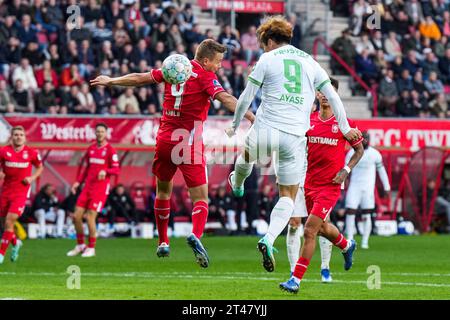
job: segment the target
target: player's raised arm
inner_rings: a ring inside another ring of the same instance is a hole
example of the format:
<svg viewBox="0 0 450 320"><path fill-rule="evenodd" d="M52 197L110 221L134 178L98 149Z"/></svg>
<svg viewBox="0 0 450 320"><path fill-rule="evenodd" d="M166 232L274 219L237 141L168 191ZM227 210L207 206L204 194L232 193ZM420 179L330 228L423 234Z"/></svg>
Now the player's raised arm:
<svg viewBox="0 0 450 320"><path fill-rule="evenodd" d="M90 86L140 86L157 83L156 82L151 72L144 73L133 73L118 77L112 78L108 76L101 75L90 81Z"/></svg>
<svg viewBox="0 0 450 320"><path fill-rule="evenodd" d="M383 185L383 187L385 192L389 192L391 189L391 188L388 176L386 170L384 166L382 157L380 153L378 153L376 163L376 168Z"/></svg>
<svg viewBox="0 0 450 320"><path fill-rule="evenodd" d="M247 110L249 108L242 107L238 108L239 102L234 96L226 92L221 92L217 94L215 98L221 102L227 109L234 113L235 117L239 117L240 121L241 121L244 116L247 119L252 123L254 122L255 118L254 114L251 111ZM234 131L238 127L233 127ZM240 114L236 115L237 112L240 112ZM234 118L233 121L234 123Z"/></svg>

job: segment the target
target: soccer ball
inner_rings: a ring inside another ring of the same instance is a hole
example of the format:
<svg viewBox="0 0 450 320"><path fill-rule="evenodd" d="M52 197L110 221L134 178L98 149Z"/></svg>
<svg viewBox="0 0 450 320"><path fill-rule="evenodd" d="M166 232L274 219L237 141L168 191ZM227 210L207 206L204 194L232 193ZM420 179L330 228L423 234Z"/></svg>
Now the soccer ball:
<svg viewBox="0 0 450 320"><path fill-rule="evenodd" d="M162 67L162 71L165 81L171 84L180 84L186 82L190 77L192 73L192 67L191 63L188 58L182 55L178 54L174 54L166 58L163 62Z"/></svg>

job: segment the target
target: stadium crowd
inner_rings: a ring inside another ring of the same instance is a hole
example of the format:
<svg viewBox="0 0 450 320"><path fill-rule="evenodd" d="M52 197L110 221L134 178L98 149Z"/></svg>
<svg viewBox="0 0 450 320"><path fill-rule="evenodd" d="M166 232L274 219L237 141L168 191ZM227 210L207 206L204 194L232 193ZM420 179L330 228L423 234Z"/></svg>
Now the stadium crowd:
<svg viewBox="0 0 450 320"><path fill-rule="evenodd" d="M381 114L387 116L424 117L450 118L449 100L450 96L450 44L448 40L450 36L450 0L352 0L350 1L331 1L331 7L337 15L349 17L349 28L343 31L341 36L333 42L332 47L344 60L347 64L354 67L357 72L367 84L378 86ZM371 18L374 12L371 6L376 6L376 10L380 15L380 28L368 28L367 20ZM336 73L344 72L340 65L331 66Z"/></svg>
<svg viewBox="0 0 450 320"><path fill-rule="evenodd" d="M171 1L129 0L36 0L32 1L14 0L0 0L0 112L8 112L62 114L135 114L158 115L161 110L163 87L155 85L132 89L89 88L89 80L99 74L117 76L133 72L145 72L153 68L159 68L166 57L176 52L192 59L199 43L206 38L214 38L229 48L224 64L225 68L220 71L219 79L227 91L237 96L242 92L245 83L244 76L252 64L262 53L256 37L256 26L250 26L241 36L228 25L223 25L221 33L216 39L210 29L201 33L190 3L181 6ZM209 114L224 115L227 111L219 104L214 104ZM80 11L78 18L72 18L73 10L66 11L72 5L79 5ZM298 46L300 31L296 26L296 40Z"/></svg>

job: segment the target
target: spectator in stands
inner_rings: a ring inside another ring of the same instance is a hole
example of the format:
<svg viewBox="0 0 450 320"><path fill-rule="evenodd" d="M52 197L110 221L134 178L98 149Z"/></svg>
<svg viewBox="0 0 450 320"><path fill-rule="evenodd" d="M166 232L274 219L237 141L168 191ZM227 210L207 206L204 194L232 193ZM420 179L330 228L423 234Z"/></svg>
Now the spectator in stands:
<svg viewBox="0 0 450 320"><path fill-rule="evenodd" d="M54 88L51 81L45 81L42 90L37 94L36 99L36 112L40 113L44 113L55 114L59 111L59 109Z"/></svg>
<svg viewBox="0 0 450 320"><path fill-rule="evenodd" d="M444 15L442 23L442 32L443 36L450 37L450 15L449 8L448 8L450 5L447 5L447 9L444 13Z"/></svg>
<svg viewBox="0 0 450 320"><path fill-rule="evenodd" d="M430 108L432 115L433 115L439 118L450 118L450 111L448 107L448 102L446 97L445 94L441 93L442 94L438 94L436 98L431 101L430 102Z"/></svg>
<svg viewBox="0 0 450 320"><path fill-rule="evenodd" d="M170 43L169 50L171 50L171 51L175 49L180 45L184 45L184 42L183 37L177 24L173 24L170 28L169 33L169 45ZM184 47L182 53L184 53ZM171 47L172 45L172 49Z"/></svg>
<svg viewBox="0 0 450 320"><path fill-rule="evenodd" d="M165 9L161 15L160 19L163 24L169 28L173 25L171 24L177 23L177 19L178 13L176 6L174 5L176 4L170 3Z"/></svg>
<svg viewBox="0 0 450 320"><path fill-rule="evenodd" d="M380 102L380 111L386 116L395 116L395 106L397 102L398 98L398 91L397 86L394 80L394 72L391 70L387 70L385 77L381 80L379 88Z"/></svg>
<svg viewBox="0 0 450 320"><path fill-rule="evenodd" d="M79 87L75 85L71 87L70 88L70 92L63 95L62 107L66 106L68 113L72 114L81 113L80 111L82 110L80 101L79 100L79 94L78 96L79 91Z"/></svg>
<svg viewBox="0 0 450 320"><path fill-rule="evenodd" d="M209 217L213 220L219 221L223 229L228 229L227 220L227 211L232 208L231 203L231 197L227 196L222 189L220 196L218 191L213 188L212 193L209 198ZM235 216L234 214L233 219L235 230L237 229L236 225ZM220 187L224 189L226 188ZM233 230L229 229L231 231Z"/></svg>
<svg viewBox="0 0 450 320"><path fill-rule="evenodd" d="M1 79L0 80L0 112L2 113L9 112L9 110L14 110L14 101L12 96L7 87L7 84L5 80Z"/></svg>
<svg viewBox="0 0 450 320"><path fill-rule="evenodd" d="M119 0L112 0L109 6L105 4L103 8L103 12L102 16L105 17L106 25L107 23L108 27L112 27L114 25L114 21L122 20L123 22L124 16L124 11L121 9Z"/></svg>
<svg viewBox="0 0 450 320"><path fill-rule="evenodd" d="M60 57L58 46L57 44L51 44L49 48L49 56L51 64L52 69L54 69L56 73L60 75L61 71L62 63L61 55Z"/></svg>
<svg viewBox="0 0 450 320"><path fill-rule="evenodd" d="M57 30L59 30L63 24L64 16L62 11L60 7L56 4L56 0L49 0L47 4L44 6L43 11L48 24L52 26Z"/></svg>
<svg viewBox="0 0 450 320"><path fill-rule="evenodd" d="M84 81L80 73L79 72L77 64L73 64L66 68L62 71L61 78L61 85L63 86L70 87L77 86L81 85Z"/></svg>
<svg viewBox="0 0 450 320"><path fill-rule="evenodd" d="M153 54L153 56L155 64L155 69L156 67L157 61L158 61L162 62L168 55L166 48L163 42L160 41L156 43L155 51Z"/></svg>
<svg viewBox="0 0 450 320"><path fill-rule="evenodd" d="M439 41L441 37L441 31L440 31L438 26L431 16L426 16L425 20L422 20L419 26L419 29L422 36L437 41Z"/></svg>
<svg viewBox="0 0 450 320"><path fill-rule="evenodd" d="M139 113L140 111L139 107L139 103L136 97L133 92L133 88L127 88L124 93L120 95L118 100L117 102L117 106L120 112L125 113L127 110L127 113ZM128 104L128 110L125 109Z"/></svg>
<svg viewBox="0 0 450 320"><path fill-rule="evenodd" d="M302 39L302 33L300 25L298 23L297 19L297 15L294 13L293 13L289 15L289 22L293 27L293 35L291 39L291 45L292 45L297 48L300 48Z"/></svg>
<svg viewBox="0 0 450 320"><path fill-rule="evenodd" d="M43 87L46 82L50 82L53 86L54 88L58 88L59 85L58 78L56 71L52 69L51 62L50 60L45 60L43 63L43 67L37 70L36 70L35 74L37 85L39 88L43 88Z"/></svg>
<svg viewBox="0 0 450 320"><path fill-rule="evenodd" d="M415 111L421 118L428 117L430 116L428 107L427 102L417 91L413 90L410 92L411 102L411 103Z"/></svg>
<svg viewBox="0 0 450 320"><path fill-rule="evenodd" d="M439 61L439 68L442 79L445 83L446 85L450 85L450 47L448 48L447 48L445 52L445 56Z"/></svg>
<svg viewBox="0 0 450 320"><path fill-rule="evenodd" d="M145 38L148 34L148 30L149 30L148 26L145 26L141 25L141 21L139 20L133 20L132 25L129 29L128 33L130 37L130 39L133 44L133 45L137 44L140 40Z"/></svg>
<svg viewBox="0 0 450 320"><path fill-rule="evenodd" d="M177 18L177 22L180 27L181 32L185 32L192 29L195 24L196 24L197 20L194 14L193 13L192 6L190 3L186 3L183 10L178 14Z"/></svg>
<svg viewBox="0 0 450 320"><path fill-rule="evenodd" d="M100 20L103 20L102 15L101 8L97 1L98 0L88 0L88 2L87 6L83 6L83 11L82 13L85 19L85 26L90 29L94 29L97 21L97 25Z"/></svg>
<svg viewBox="0 0 450 320"><path fill-rule="evenodd" d="M78 94L78 99L80 103L80 107L77 111L80 113L88 113L95 114L96 112L96 106L95 101L92 94L90 92L90 88L88 83L84 83L81 85L81 89Z"/></svg>
<svg viewBox="0 0 450 320"><path fill-rule="evenodd" d="M414 74L420 69L422 69L422 64L417 58L417 54L414 50L410 50L407 54L407 58L403 60L403 67L407 69L409 69L408 70L410 74Z"/></svg>
<svg viewBox="0 0 450 320"><path fill-rule="evenodd" d="M156 3L151 2L150 4L149 2L148 8L144 8L143 12L145 20L146 20L147 24L151 27L151 31L153 32L153 30L157 28L161 13L159 9L157 8Z"/></svg>
<svg viewBox="0 0 450 320"><path fill-rule="evenodd" d="M389 66L388 61L386 61L384 52L382 51L384 50L377 50L374 58L374 62L377 68L377 70L381 71L382 70L386 70Z"/></svg>
<svg viewBox="0 0 450 320"><path fill-rule="evenodd" d="M417 0L410 0L405 3L405 9L408 16L414 25L418 25L417 24L424 19L422 8L420 2Z"/></svg>
<svg viewBox="0 0 450 320"><path fill-rule="evenodd" d="M394 11L397 12L395 21L394 22L394 26L397 33L398 34L402 36L407 35L405 34L409 33L409 19L407 15L403 10L398 10L400 11Z"/></svg>
<svg viewBox="0 0 450 320"><path fill-rule="evenodd" d="M186 40L188 46L191 46L196 43L197 44L201 43L201 42L207 38L205 35L200 32L199 26L198 24L194 24L191 30L187 30L184 32L185 42Z"/></svg>
<svg viewBox="0 0 450 320"><path fill-rule="evenodd" d="M10 38L18 38L18 30L14 23L15 17L10 15L9 15L4 18L4 21L0 21L0 44L4 44L7 43Z"/></svg>
<svg viewBox="0 0 450 320"><path fill-rule="evenodd" d="M96 25L93 29L92 33L92 37L95 43L101 43L106 40L111 41L113 40L113 34L112 30L107 28L106 26L106 22L104 18L100 18L99 20L98 18Z"/></svg>
<svg viewBox="0 0 450 320"><path fill-rule="evenodd" d="M113 34L113 38L116 48L120 49L121 48L126 44L130 42L131 41L128 33L125 28L124 20L122 19L118 19L115 23L113 30L112 28Z"/></svg>
<svg viewBox="0 0 450 320"><path fill-rule="evenodd" d="M80 63L80 59L79 55L78 46L77 42L75 40L71 40L69 41L68 41L67 45L64 49L63 54L64 55L63 60L65 64L76 64Z"/></svg>
<svg viewBox="0 0 450 320"><path fill-rule="evenodd" d="M378 71L375 64L373 60L369 55L368 51L367 50L363 50L361 54L356 57L355 66L356 66L356 70L360 75L361 73L362 78L366 83L370 84L376 81L378 77Z"/></svg>
<svg viewBox="0 0 450 320"><path fill-rule="evenodd" d="M417 71L414 75L413 85L414 89L415 90L420 93L424 98L428 100L430 96L425 86L423 79L422 73L421 71Z"/></svg>
<svg viewBox="0 0 450 320"><path fill-rule="evenodd" d="M170 43L171 40L169 34L169 30L168 32L167 27L164 23L160 23L157 29L153 32L152 37L152 44L158 44L156 43L161 42L165 45L164 46L169 48L168 50L172 50L171 48L174 48L173 43Z"/></svg>
<svg viewBox="0 0 450 320"><path fill-rule="evenodd" d="M144 87L140 87L142 88L139 88L137 97L139 105L140 112L143 114L154 114L156 111L156 100L154 96L153 97L153 92L151 88Z"/></svg>
<svg viewBox="0 0 450 320"><path fill-rule="evenodd" d="M384 46L387 56L388 57L386 57L388 61L394 61L396 57L401 56L402 56L402 49L400 44L397 40L397 35L394 31L390 31L389 34L388 38L386 38L384 42Z"/></svg>
<svg viewBox="0 0 450 320"><path fill-rule="evenodd" d="M357 0L353 5L353 35L357 37L360 33L363 27L363 21L365 16L371 13L371 9L368 3L364 0Z"/></svg>
<svg viewBox="0 0 450 320"><path fill-rule="evenodd" d="M245 82L243 74L243 66L238 64L234 67L232 75L229 78L229 82L233 93L232 93L235 97L239 97L240 93L244 90L245 86Z"/></svg>
<svg viewBox="0 0 450 320"><path fill-rule="evenodd" d="M408 69L404 69L401 74L401 77L397 80L397 84L398 92L401 92L405 90L409 91L413 90L413 82L409 72Z"/></svg>
<svg viewBox="0 0 450 320"><path fill-rule="evenodd" d="M218 42L227 47L227 51L225 54L224 59L229 60L233 59L233 55L235 55L239 54L241 47L241 46L238 39L236 35L232 30L230 25L225 25L223 28L222 33L219 35Z"/></svg>
<svg viewBox="0 0 450 320"><path fill-rule="evenodd" d="M116 218L120 217L125 218L127 222L131 224L136 222L135 208L135 204L126 190L124 184L118 184L112 191L108 197L106 206L108 213L108 218L110 226L113 226Z"/></svg>
<svg viewBox="0 0 450 320"><path fill-rule="evenodd" d="M375 49L371 41L370 41L368 33L363 33L359 41L358 41L355 49L358 54L361 54L363 50L366 50L370 56L374 56L375 54Z"/></svg>
<svg viewBox="0 0 450 320"><path fill-rule="evenodd" d="M23 83L23 82L19 77L15 82L14 92L13 90L12 96L14 100L14 110L20 112L29 113L34 112L34 105L31 93L30 91L25 89Z"/></svg>
<svg viewBox="0 0 450 320"><path fill-rule="evenodd" d="M270 214L275 204L275 200L273 196L272 186L270 185L265 185L262 190L263 191L259 193L258 198L258 207L260 215L268 224L270 221Z"/></svg>
<svg viewBox="0 0 450 320"><path fill-rule="evenodd" d="M22 56L23 58L27 58L32 66L34 67L38 65L41 65L45 58L43 54L39 49L38 43L30 41L22 51Z"/></svg>
<svg viewBox="0 0 450 320"><path fill-rule="evenodd" d="M373 36L370 40L373 46L376 51L380 51L378 50L384 51L385 49L383 38L383 35L380 30L376 30Z"/></svg>
<svg viewBox="0 0 450 320"><path fill-rule="evenodd" d="M417 116L417 113L411 102L410 94L409 91L405 90L401 92L401 96L397 104L397 114L398 114L405 117L412 117Z"/></svg>
<svg viewBox="0 0 450 320"><path fill-rule="evenodd" d="M18 37L22 43L26 45L30 42L34 42L36 43L38 42L37 33L38 31L36 27L31 23L31 19L30 15L26 14L22 16L21 20L21 24L19 28L18 29Z"/></svg>
<svg viewBox="0 0 450 320"><path fill-rule="evenodd" d="M147 47L147 43L144 39L140 39L138 43L137 47L134 48L132 52L131 57L130 59L133 64L137 66L141 62L139 61L144 60L146 61L148 65L153 65L153 59L151 54Z"/></svg>
<svg viewBox="0 0 450 320"><path fill-rule="evenodd" d="M419 30L417 30L411 29L410 33L405 35L401 41L401 45L403 52L408 52L411 50L416 51L418 52L422 50L421 39L421 35Z"/></svg>
<svg viewBox="0 0 450 320"><path fill-rule="evenodd" d="M244 33L241 37L241 43L245 58L247 64L249 64L254 60L258 60L262 53L262 51L259 44L256 33L256 27L254 26L250 26L247 33Z"/></svg>
<svg viewBox="0 0 450 320"><path fill-rule="evenodd" d="M96 86L92 94L95 102L96 108L96 112L100 114L103 114L107 112L109 107L110 107L112 101L111 96L108 90L103 86Z"/></svg>
<svg viewBox="0 0 450 320"><path fill-rule="evenodd" d="M430 48L425 48L424 51L425 58L423 62L422 61L423 69L423 74L425 78L428 78L430 73L435 71L438 75L440 71L438 63L439 61L436 56Z"/></svg>
<svg viewBox="0 0 450 320"><path fill-rule="evenodd" d="M27 58L23 58L20 60L20 64L14 71L12 77L12 81L17 84L17 80L21 80L21 85L24 91L25 90L31 90L35 91L38 87L37 84L32 67L30 66L29 61Z"/></svg>
<svg viewBox="0 0 450 320"><path fill-rule="evenodd" d="M350 38L350 29L345 29L342 33L342 35L335 40L332 45L332 49L342 58L347 65L353 66L356 55L357 54L353 44ZM342 74L346 73L339 64L335 63L333 58L331 66L333 70L333 73Z"/></svg>
<svg viewBox="0 0 450 320"><path fill-rule="evenodd" d="M85 18L81 15L75 18L77 23L73 24L67 24L69 28L69 36L68 36L70 40L74 40L77 44L77 45L82 44L80 43L84 40L92 41L92 33L84 24Z"/></svg>
<svg viewBox="0 0 450 320"><path fill-rule="evenodd" d="M33 211L39 225L39 238L45 238L47 235L46 222L48 221L56 223L56 237L61 238L63 237L64 226L65 222L65 212L62 208L56 195L56 190L53 185L47 184L42 187L40 191L36 196L33 203Z"/></svg>
<svg viewBox="0 0 450 320"><path fill-rule="evenodd" d="M442 83L438 78L436 72L431 72L428 79L425 82L425 86L427 90L430 94L430 96L432 99L436 97L439 93L440 94L444 93L444 87Z"/></svg>

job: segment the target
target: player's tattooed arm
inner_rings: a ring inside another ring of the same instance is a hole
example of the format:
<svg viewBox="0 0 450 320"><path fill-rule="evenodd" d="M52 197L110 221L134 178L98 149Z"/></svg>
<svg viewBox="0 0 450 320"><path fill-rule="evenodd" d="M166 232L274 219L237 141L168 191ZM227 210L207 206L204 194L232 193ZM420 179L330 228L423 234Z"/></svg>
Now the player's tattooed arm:
<svg viewBox="0 0 450 320"><path fill-rule="evenodd" d="M358 143L357 145L353 146L354 152L346 166L351 170L355 167L362 157L364 153L364 149L362 143ZM333 180L333 183L340 184L341 184L345 181L349 174L349 173L350 172L343 168L336 175Z"/></svg>
<svg viewBox="0 0 450 320"><path fill-rule="evenodd" d="M90 81L90 86L140 86L157 83L149 71L145 73L133 73L118 77L112 78L108 76L101 75Z"/></svg>

